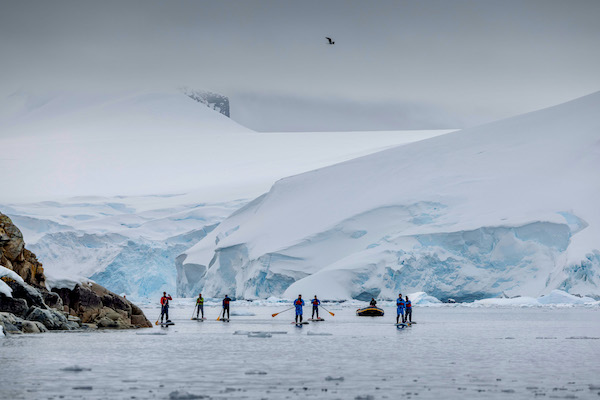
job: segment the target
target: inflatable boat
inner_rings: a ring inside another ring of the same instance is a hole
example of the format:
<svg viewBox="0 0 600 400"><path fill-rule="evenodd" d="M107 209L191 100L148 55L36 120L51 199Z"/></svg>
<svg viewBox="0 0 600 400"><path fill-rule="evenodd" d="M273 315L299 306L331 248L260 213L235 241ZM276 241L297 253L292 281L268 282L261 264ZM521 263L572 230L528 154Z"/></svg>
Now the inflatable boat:
<svg viewBox="0 0 600 400"><path fill-rule="evenodd" d="M369 316L373 317L378 316L384 316L384 312L383 309L374 306L371 306L363 308L357 310L356 313L357 316Z"/></svg>

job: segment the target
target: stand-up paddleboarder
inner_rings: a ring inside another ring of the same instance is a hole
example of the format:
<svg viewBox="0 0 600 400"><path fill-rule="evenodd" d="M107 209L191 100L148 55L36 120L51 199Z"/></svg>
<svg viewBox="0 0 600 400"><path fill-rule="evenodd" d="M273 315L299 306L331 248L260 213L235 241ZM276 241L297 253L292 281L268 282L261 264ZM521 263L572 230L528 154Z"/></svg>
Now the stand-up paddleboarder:
<svg viewBox="0 0 600 400"><path fill-rule="evenodd" d="M402 294L399 294L399 296L397 300L397 322L398 324L401 316L401 322L404 323L405 321L405 317L404 313L405 307L405 302L402 296Z"/></svg>
<svg viewBox="0 0 600 400"><path fill-rule="evenodd" d="M302 299L302 295L299 295L297 299L294 301L295 311L296 312L295 321L297 323L301 323L303 318L303 308L302 308L305 304L304 300Z"/></svg>
<svg viewBox="0 0 600 400"><path fill-rule="evenodd" d="M316 312L317 319L319 319L319 305L321 304L320 299L319 301L317 297L315 294L314 299L311 300L312 308L312 316L313 320Z"/></svg>
<svg viewBox="0 0 600 400"><path fill-rule="evenodd" d="M225 313L227 313L227 320L230 319L230 303L231 299L229 298L227 294L226 294L224 299L223 300L222 305L223 303L223 319L225 319Z"/></svg>
<svg viewBox="0 0 600 400"><path fill-rule="evenodd" d="M166 317L166 320L169 321L168 311L169 305L169 300L172 300L172 297L165 292L163 292L163 295L160 300L161 308L161 315L160 319L162 324L163 322L163 318Z"/></svg>
<svg viewBox="0 0 600 400"><path fill-rule="evenodd" d="M202 314L202 319L204 319L204 310L203 312L204 297L203 299L201 292L198 297L196 302L197 310L197 317L195 318L198 318L200 313Z"/></svg>

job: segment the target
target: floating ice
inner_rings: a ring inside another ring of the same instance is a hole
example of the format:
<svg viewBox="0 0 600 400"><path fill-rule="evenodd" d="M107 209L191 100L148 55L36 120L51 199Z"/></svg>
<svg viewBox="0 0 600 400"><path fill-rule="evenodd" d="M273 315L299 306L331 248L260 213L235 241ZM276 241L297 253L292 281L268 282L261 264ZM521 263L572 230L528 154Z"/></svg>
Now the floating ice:
<svg viewBox="0 0 600 400"><path fill-rule="evenodd" d="M571 336L573 337L568 337L565 339L570 339L587 340L600 340L600 337L596 337L580 336Z"/></svg>
<svg viewBox="0 0 600 400"><path fill-rule="evenodd" d="M244 310L234 310L236 311L232 311L231 314L233 316L255 316L256 314L250 311Z"/></svg>
<svg viewBox="0 0 600 400"><path fill-rule="evenodd" d="M93 369L89 368L81 367L77 365L73 365L75 366L66 367L61 369L61 371L72 372L79 372L86 371L90 371Z"/></svg>
<svg viewBox="0 0 600 400"><path fill-rule="evenodd" d="M189 393L184 391L182 391L176 390L178 391L174 391L169 394L169 400L189 400L202 399L209 398L209 396L198 395Z"/></svg>
<svg viewBox="0 0 600 400"><path fill-rule="evenodd" d="M271 338L272 336L270 333L266 332L249 332L247 336L251 338Z"/></svg>
<svg viewBox="0 0 600 400"><path fill-rule="evenodd" d="M325 381L344 381L344 377L337 377L327 376L326 378L325 376Z"/></svg>

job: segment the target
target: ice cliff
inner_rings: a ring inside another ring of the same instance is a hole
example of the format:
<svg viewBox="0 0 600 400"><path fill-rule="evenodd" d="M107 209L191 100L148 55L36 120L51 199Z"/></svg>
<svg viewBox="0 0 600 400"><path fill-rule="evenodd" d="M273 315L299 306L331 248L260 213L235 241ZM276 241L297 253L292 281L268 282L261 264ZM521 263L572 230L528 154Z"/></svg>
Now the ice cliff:
<svg viewBox="0 0 600 400"><path fill-rule="evenodd" d="M278 296L295 297L299 293L333 299L382 297L395 298L398 292L424 291L440 299L453 298L460 301L489 297L525 295L537 297L558 288L573 294L600 297L600 213L597 208L600 195L600 92L564 104L489 124L428 139L280 180L268 192L228 218L204 239L179 258L179 271L187 277L185 288L201 290L209 296L228 294L243 298Z"/></svg>

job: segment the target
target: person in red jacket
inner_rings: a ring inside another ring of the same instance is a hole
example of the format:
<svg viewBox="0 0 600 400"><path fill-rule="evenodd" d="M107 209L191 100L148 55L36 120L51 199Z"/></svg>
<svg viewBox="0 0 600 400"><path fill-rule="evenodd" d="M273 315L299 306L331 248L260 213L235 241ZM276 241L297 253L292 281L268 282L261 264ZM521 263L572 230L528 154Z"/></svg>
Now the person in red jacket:
<svg viewBox="0 0 600 400"><path fill-rule="evenodd" d="M163 295L160 300L161 306L161 315L160 320L161 318L161 323L163 323L163 317L166 317L166 320L169 321L168 311L169 305L169 300L172 300L172 297L165 292L163 292Z"/></svg>
<svg viewBox="0 0 600 400"><path fill-rule="evenodd" d="M406 297L405 303L406 309L406 314L405 318L406 322L412 322L412 304L407 295Z"/></svg>

